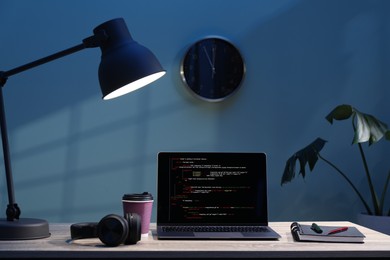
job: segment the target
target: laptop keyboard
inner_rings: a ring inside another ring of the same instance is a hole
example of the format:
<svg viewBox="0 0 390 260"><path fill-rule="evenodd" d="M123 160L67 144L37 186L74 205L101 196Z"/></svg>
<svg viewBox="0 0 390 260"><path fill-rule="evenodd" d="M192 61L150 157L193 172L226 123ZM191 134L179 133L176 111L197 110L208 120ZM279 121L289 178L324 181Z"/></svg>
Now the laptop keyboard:
<svg viewBox="0 0 390 260"><path fill-rule="evenodd" d="M161 229L165 232L269 232L269 231L266 227L252 226L166 226Z"/></svg>

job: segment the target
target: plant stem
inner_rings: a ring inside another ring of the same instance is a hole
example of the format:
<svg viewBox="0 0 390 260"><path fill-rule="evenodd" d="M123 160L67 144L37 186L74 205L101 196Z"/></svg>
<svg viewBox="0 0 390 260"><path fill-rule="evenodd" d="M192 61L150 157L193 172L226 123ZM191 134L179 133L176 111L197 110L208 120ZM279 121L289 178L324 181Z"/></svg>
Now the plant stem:
<svg viewBox="0 0 390 260"><path fill-rule="evenodd" d="M384 204L385 196L389 182L390 182L390 170L389 170L386 181L384 187L381 197L380 203L381 207L380 209L382 213L383 211L384 213ZM390 209L389 207L389 211L387 215L390 216Z"/></svg>
<svg viewBox="0 0 390 260"><path fill-rule="evenodd" d="M365 201L363 197L356 187L355 186L350 180L339 168L329 161L320 155L321 154L317 152L318 157L328 164L333 168L340 174L345 178L345 179L351 186L358 196L362 202L366 210L369 215L372 215L372 212L366 201Z"/></svg>
<svg viewBox="0 0 390 260"><path fill-rule="evenodd" d="M367 179L371 195L372 201L374 208L375 215L382 215L378 202L378 198L376 193L372 182L370 173L365 155L363 149L363 148L360 142L357 143L360 153L363 163ZM352 120L352 124L355 134L356 132L356 127L354 123L354 120Z"/></svg>
<svg viewBox="0 0 390 260"><path fill-rule="evenodd" d="M382 215L378 202L378 198L374 188L373 185L370 174L369 170L365 156L361 143L358 143L359 150L363 161L365 171L369 186L372 199L372 202L374 206L375 215Z"/></svg>

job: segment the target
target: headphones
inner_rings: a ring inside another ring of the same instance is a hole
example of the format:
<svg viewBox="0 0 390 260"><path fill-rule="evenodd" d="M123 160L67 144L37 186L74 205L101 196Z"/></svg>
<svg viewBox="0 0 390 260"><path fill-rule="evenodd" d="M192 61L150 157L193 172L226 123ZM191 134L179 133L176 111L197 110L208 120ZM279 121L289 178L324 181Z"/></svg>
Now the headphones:
<svg viewBox="0 0 390 260"><path fill-rule="evenodd" d="M94 222L89 222L72 224L70 228L71 236L72 240L78 239L91 238L99 238L101 242L108 246L113 247L117 246L123 243L126 245L136 244L137 242L141 240L141 218L138 214L134 213L128 213L123 217L118 215L112 214L107 215L101 219L98 223Z"/></svg>

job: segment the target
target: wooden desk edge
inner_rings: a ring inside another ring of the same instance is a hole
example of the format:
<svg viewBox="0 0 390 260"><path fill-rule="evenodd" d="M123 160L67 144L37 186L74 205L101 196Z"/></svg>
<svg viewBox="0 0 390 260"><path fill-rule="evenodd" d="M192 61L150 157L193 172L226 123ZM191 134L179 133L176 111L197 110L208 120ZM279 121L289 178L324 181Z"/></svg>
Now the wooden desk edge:
<svg viewBox="0 0 390 260"><path fill-rule="evenodd" d="M350 225L358 227L366 236L366 242L362 244L339 244L294 242L288 227L292 222L271 222L270 226L283 237L278 241L206 241L198 241L188 240L184 241L170 240L157 240L155 233L155 223L151 223L151 231L149 236L143 239L136 245L129 246L123 245L113 248L105 247L97 238L93 241L84 240L70 241L69 227L71 223L60 223L50 225L52 236L48 239L21 241L0 241L0 258L132 258L207 258L293 258L336 257L390 257L390 236L375 231L350 222L341 221L327 222L316 221L316 223L324 225ZM299 223L313 223L309 221L303 221Z"/></svg>

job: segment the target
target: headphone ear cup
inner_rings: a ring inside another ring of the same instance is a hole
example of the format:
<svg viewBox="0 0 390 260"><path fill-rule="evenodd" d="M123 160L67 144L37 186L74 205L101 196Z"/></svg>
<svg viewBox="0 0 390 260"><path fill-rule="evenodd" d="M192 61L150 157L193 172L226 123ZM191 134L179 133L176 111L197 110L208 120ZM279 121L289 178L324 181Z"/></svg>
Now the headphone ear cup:
<svg viewBox="0 0 390 260"><path fill-rule="evenodd" d="M124 218L115 214L111 214L106 216L100 220L97 226L97 234L99 239L106 245L112 247L118 246L122 243L128 238L129 234L129 228L128 221Z"/></svg>
<svg viewBox="0 0 390 260"><path fill-rule="evenodd" d="M125 219L127 220L129 228L129 233L127 238L125 241L125 243L126 245L135 244L139 241L141 240L141 216L135 213L128 213L126 214L125 215Z"/></svg>

